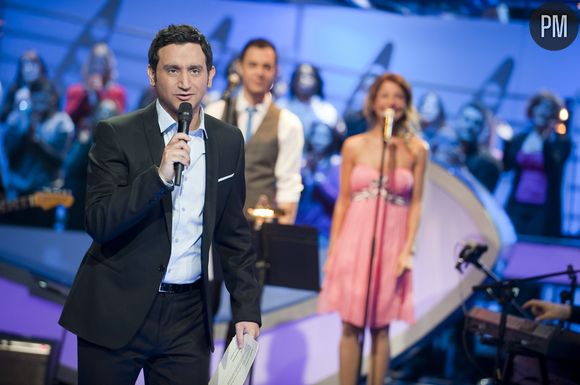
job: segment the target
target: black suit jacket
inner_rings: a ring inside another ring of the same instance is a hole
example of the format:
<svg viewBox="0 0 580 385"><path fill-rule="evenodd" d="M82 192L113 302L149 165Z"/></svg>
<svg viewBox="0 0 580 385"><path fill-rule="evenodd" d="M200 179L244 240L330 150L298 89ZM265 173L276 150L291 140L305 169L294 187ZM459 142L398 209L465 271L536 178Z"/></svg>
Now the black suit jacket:
<svg viewBox="0 0 580 385"><path fill-rule="evenodd" d="M113 349L125 346L135 334L142 323L156 295L170 257L171 245L172 207L171 192L159 178L158 169L164 148L164 143L154 102L144 109L99 123L96 129L94 144L89 154L85 225L94 241L82 261L58 323L85 340ZM258 286L254 274L255 258L247 222L242 211L245 198L244 163L244 143L240 130L206 114L206 189L203 219L202 250L202 270L205 322L209 348L213 349L211 310L208 310L211 303L207 272L209 249L212 242L221 260L225 282L231 296L234 321L252 321L260 323Z"/></svg>

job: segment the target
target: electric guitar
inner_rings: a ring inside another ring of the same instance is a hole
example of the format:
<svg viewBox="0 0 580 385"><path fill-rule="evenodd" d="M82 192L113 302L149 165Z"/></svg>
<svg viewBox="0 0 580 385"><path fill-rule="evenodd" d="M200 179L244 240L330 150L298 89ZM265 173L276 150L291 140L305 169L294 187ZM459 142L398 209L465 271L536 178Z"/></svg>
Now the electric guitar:
<svg viewBox="0 0 580 385"><path fill-rule="evenodd" d="M40 208L46 211L55 207L61 205L67 208L71 207L74 202L74 198L70 191L62 190L56 190L54 191L41 191L12 200L0 200L0 215L15 211L31 208Z"/></svg>

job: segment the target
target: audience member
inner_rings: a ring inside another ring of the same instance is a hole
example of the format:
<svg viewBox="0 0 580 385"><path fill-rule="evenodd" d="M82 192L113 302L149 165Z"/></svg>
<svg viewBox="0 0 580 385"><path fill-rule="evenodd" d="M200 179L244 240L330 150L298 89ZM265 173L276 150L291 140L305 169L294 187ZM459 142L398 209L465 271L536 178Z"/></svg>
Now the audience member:
<svg viewBox="0 0 580 385"><path fill-rule="evenodd" d="M529 127L526 131L515 136L504 145L504 169L515 171L512 189L506 206L506 210L519 234L534 235L557 237L561 236L561 196L564 165L571 152L572 145L569 136L562 132L557 132L560 111L563 106L558 97L552 93L542 92L531 98L527 110L527 116L530 120Z"/></svg>
<svg viewBox="0 0 580 385"><path fill-rule="evenodd" d="M465 166L474 177L491 193L494 191L500 176L502 170L501 163L490 154L488 146L489 142L489 113L485 107L479 102L471 102L460 109L454 129L458 144L459 154L457 157L461 165Z"/></svg>
<svg viewBox="0 0 580 385"><path fill-rule="evenodd" d="M453 166L459 164L459 148L455 134L452 128L446 123L446 114L442 99L435 91L429 91L420 98L417 107L420 118L421 133L423 138L429 143L430 149L431 159L445 166Z"/></svg>
<svg viewBox="0 0 580 385"><path fill-rule="evenodd" d="M318 68L308 63L302 63L296 67L291 77L290 90L290 99L279 99L278 103L281 107L285 107L296 114L300 119L302 123L306 140L310 137L310 133L314 125L320 122L335 129L342 136L345 132L345 125L335 107L324 99L324 84Z"/></svg>
<svg viewBox="0 0 580 385"><path fill-rule="evenodd" d="M0 122L5 122L11 112L18 109L26 110L30 108L30 89L33 84L42 83L48 81L48 77L46 66L44 62L37 52L33 50L28 50L23 53L19 59L15 81L7 90L6 95L0 115Z"/></svg>
<svg viewBox="0 0 580 385"><path fill-rule="evenodd" d="M340 136L335 129L319 121L314 123L306 140L302 170L303 189L299 203L296 223L317 227L322 240L326 241L329 235L331 219L336 199L338 195L340 172L340 158L339 154L342 141Z"/></svg>
<svg viewBox="0 0 580 385"><path fill-rule="evenodd" d="M114 100L104 99L99 103L90 120L84 119L83 124L77 131L78 133L64 161L63 167L64 179L64 187L68 190L70 190L75 198L73 205L67 210L66 228L74 230L84 230L84 213L86 192L87 174L87 169L89 162L88 155L93 142L93 131L99 121L104 120L119 114L117 105Z"/></svg>
<svg viewBox="0 0 580 385"><path fill-rule="evenodd" d="M84 82L72 85L67 90L65 111L70 115L77 127L83 126L83 119L91 120L94 112L100 101L107 99L114 100L120 113L125 112L126 98L126 93L124 88L120 85L116 83L117 72L116 63L113 53L110 48L106 43L102 42L94 45L91 50L89 56L82 69L82 73Z"/></svg>
<svg viewBox="0 0 580 385"><path fill-rule="evenodd" d="M30 102L24 110L21 105L10 113L6 122L6 134L4 138L5 149L8 162L8 173L5 177L6 192L9 199L30 194L48 187L54 187L54 183L58 179L62 164L74 133L74 126L69 116L65 113L59 111L59 97L55 86L49 81L33 83L30 88ZM21 224L52 226L51 220L46 216L35 217L30 214ZM43 223L34 223L41 219Z"/></svg>

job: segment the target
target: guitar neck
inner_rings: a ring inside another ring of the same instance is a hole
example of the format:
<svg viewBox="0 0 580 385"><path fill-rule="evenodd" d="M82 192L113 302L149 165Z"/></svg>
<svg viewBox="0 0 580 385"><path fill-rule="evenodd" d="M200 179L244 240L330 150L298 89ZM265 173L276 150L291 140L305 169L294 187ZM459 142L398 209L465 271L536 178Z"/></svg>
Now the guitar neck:
<svg viewBox="0 0 580 385"><path fill-rule="evenodd" d="M14 211L23 210L32 207L33 195L26 195L13 200L0 200L0 214L6 214Z"/></svg>

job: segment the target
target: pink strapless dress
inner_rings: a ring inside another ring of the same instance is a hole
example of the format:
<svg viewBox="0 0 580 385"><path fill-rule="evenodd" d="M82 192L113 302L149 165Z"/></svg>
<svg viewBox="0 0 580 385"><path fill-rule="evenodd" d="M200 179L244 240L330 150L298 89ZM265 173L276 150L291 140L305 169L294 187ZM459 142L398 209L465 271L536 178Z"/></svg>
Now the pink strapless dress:
<svg viewBox="0 0 580 385"><path fill-rule="evenodd" d="M342 320L358 327L363 327L366 296L369 277L369 267L372 236L378 190L379 171L367 165L356 165L352 170L350 183L352 195L350 205L344 219L332 256L333 260L326 274L319 298L318 307L319 312L338 312ZM399 279L395 275L396 260L404 246L407 232L407 218L413 183L413 175L410 169L397 168L392 173L392 179L387 193L386 188L381 189L381 193L374 260L371 274L370 299L367 326L374 328L384 327L394 320L401 320L411 323L415 321L413 308L412 273L407 270ZM382 186L388 186L385 180Z"/></svg>

